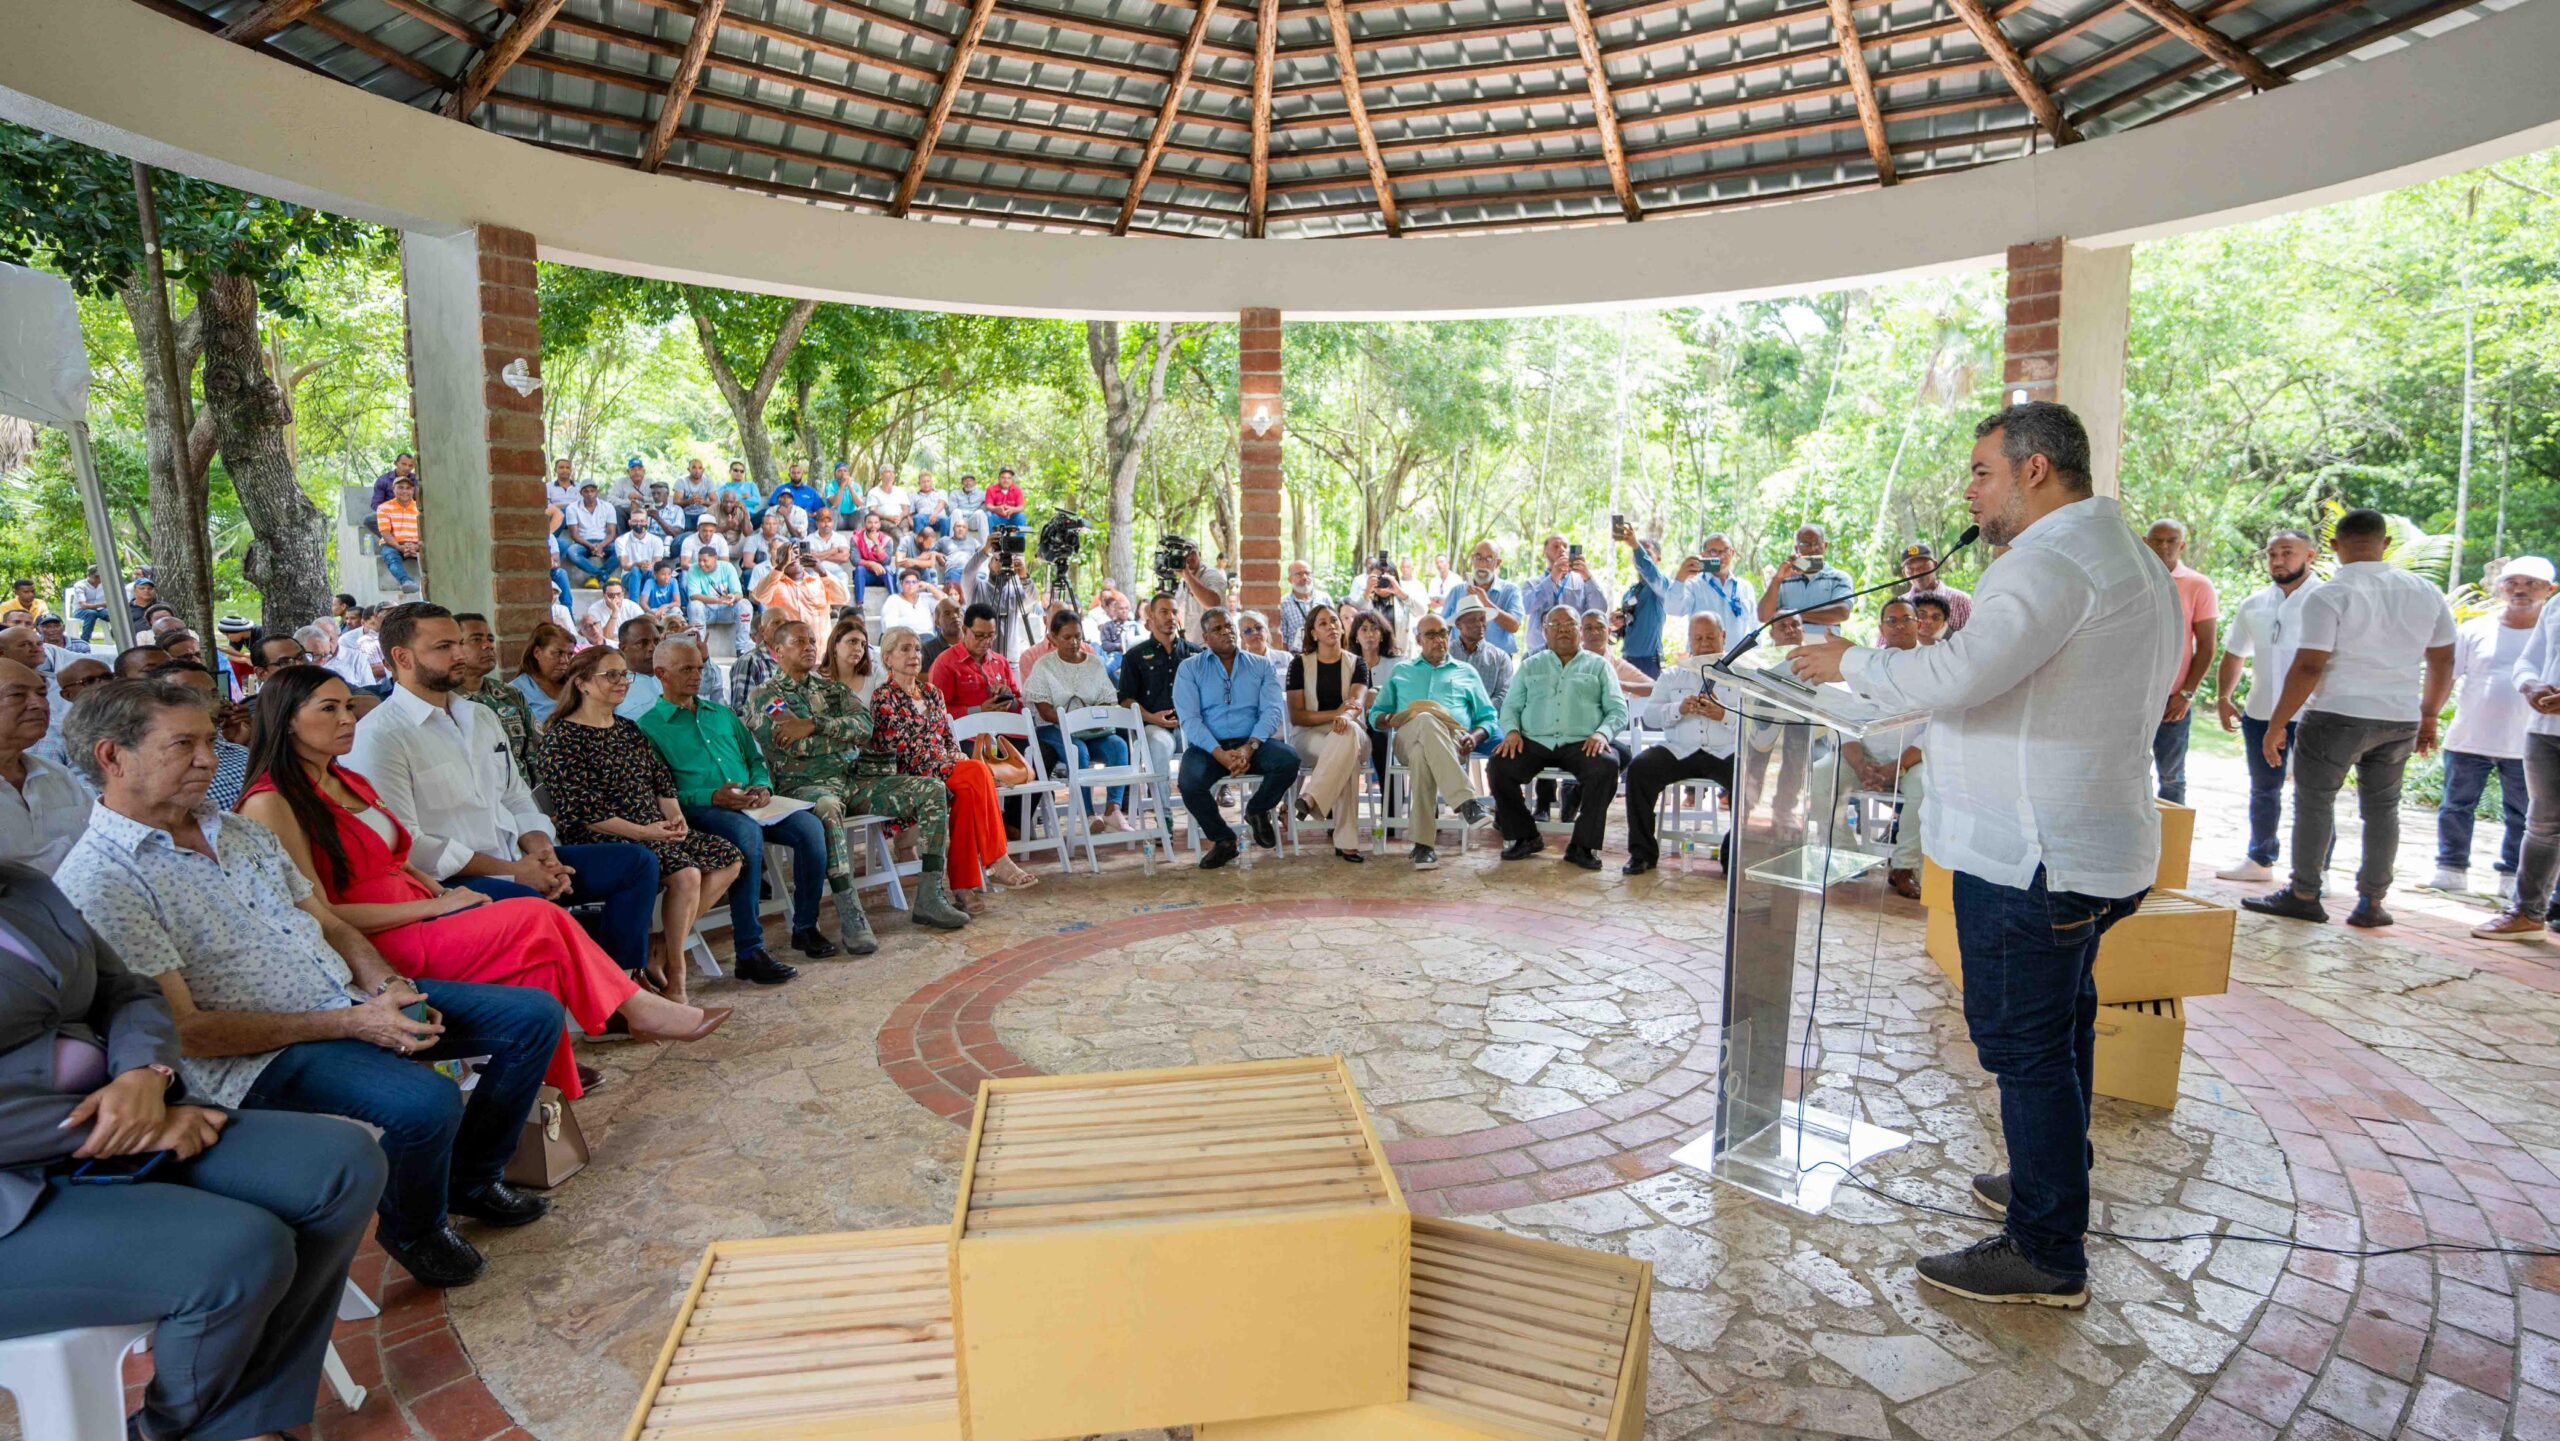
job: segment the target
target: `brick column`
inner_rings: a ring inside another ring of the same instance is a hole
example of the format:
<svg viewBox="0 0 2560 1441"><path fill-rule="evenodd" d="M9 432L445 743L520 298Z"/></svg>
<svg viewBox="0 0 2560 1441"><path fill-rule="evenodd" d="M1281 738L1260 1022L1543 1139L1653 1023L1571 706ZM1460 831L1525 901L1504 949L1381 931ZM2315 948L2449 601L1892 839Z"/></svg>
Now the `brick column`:
<svg viewBox="0 0 2560 1441"><path fill-rule="evenodd" d="M2101 495L2116 496L2121 449L2125 350L2129 327L2131 247L2081 247L2056 238L2009 248L2003 400L2050 400L2071 406L2091 433L2094 490Z"/></svg>
<svg viewBox="0 0 2560 1441"><path fill-rule="evenodd" d="M534 238L521 231L483 227L453 236L403 234L403 265L409 325L409 361L422 484L422 525L427 597L452 609L487 613L509 653L548 615L552 599L545 531L542 392L522 395L499 377L518 358L538 377L541 353Z"/></svg>
<svg viewBox="0 0 2560 1441"><path fill-rule="evenodd" d="M1237 599L1241 606L1275 611L1283 595L1282 482L1283 399L1282 320L1277 309L1253 308L1240 312L1239 367L1240 506ZM1267 418L1259 434L1255 426L1258 413Z"/></svg>

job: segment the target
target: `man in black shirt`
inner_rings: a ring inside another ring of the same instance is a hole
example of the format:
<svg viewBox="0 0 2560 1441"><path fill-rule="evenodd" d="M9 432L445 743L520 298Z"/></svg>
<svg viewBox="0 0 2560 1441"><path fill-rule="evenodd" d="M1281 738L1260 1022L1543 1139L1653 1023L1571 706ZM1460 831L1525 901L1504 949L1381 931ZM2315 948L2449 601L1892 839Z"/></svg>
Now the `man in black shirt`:
<svg viewBox="0 0 2560 1441"><path fill-rule="evenodd" d="M1203 649L1179 636L1177 604L1171 594L1159 594L1147 602L1142 615L1149 638L1126 649L1118 676L1118 696L1123 703L1134 703L1142 710L1150 751L1157 767L1169 773L1183 746L1174 700L1174 676L1182 662Z"/></svg>

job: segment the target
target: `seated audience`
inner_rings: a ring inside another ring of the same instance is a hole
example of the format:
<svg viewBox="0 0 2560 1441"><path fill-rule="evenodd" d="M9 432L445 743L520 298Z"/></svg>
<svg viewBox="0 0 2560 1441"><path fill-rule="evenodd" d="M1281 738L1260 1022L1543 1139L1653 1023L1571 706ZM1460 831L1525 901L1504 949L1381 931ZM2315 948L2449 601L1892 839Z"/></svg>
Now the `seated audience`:
<svg viewBox="0 0 2560 1441"><path fill-rule="evenodd" d="M747 533L735 550L734 557L751 591L771 569L782 549L791 543L792 537L787 527L785 512L766 511L756 528Z"/></svg>
<svg viewBox="0 0 2560 1441"><path fill-rule="evenodd" d="M728 841L743 858L737 882L729 891L732 944L742 970L751 954L770 964L760 911L766 845L783 846L791 855L792 898L790 944L806 957L823 960L847 951L866 956L878 946L861 907L850 893L839 897L838 927L841 949L818 929L818 913L829 883L827 827L809 807L766 819L753 814L773 801L772 781L762 752L738 715L699 693L705 658L697 641L680 635L656 643L653 665L674 689L657 700L636 722L673 774L677 801L687 822L698 831Z"/></svg>
<svg viewBox="0 0 2560 1441"><path fill-rule="evenodd" d="M344 681L316 666L296 666L279 673L261 693L249 788L239 810L274 833L306 880L319 888L333 912L364 934L398 973L415 978L529 987L554 995L583 1032L596 1036L617 1013L640 1038L691 1041L711 1033L727 1016L674 1002L639 988L561 908L531 896L496 901L470 888L448 888L410 865L411 837L362 776L337 764L352 747L357 721ZM544 1080L573 1100L591 1085L563 1033Z"/></svg>
<svg viewBox="0 0 2560 1441"><path fill-rule="evenodd" d="M728 479L718 487L714 504L715 512L733 511L742 518L741 531L751 528L759 521L764 505L764 493L750 477L747 464L741 460L733 460L728 467Z"/></svg>
<svg viewBox="0 0 2560 1441"><path fill-rule="evenodd" d="M856 845L842 823L850 817L880 816L914 829L922 870L911 898L911 917L919 924L953 930L967 924L969 914L952 899L945 873L950 823L949 791L936 779L898 774L896 759L874 741L874 710L844 684L816 673L817 641L803 622L780 618L769 629L769 648L777 669L772 678L755 687L742 707L766 756L776 790L814 805L829 833L830 875L840 910L850 903L851 861Z"/></svg>
<svg viewBox="0 0 2560 1441"><path fill-rule="evenodd" d="M729 706L743 715L749 715L749 697L753 691L773 678L777 672L777 664L770 647L770 638L774 625L782 618L768 612L758 614L748 628L745 648L739 652L730 668L727 693Z"/></svg>
<svg viewBox="0 0 2560 1441"><path fill-rule="evenodd" d="M885 672L879 664L864 621L859 614L848 612L838 620L828 636L818 667L819 674L851 689L862 704L868 706L873 694L885 678Z"/></svg>
<svg viewBox="0 0 2560 1441"><path fill-rule="evenodd" d="M982 891L990 881L1007 888L1024 889L1038 882L1009 858L996 780L987 761L963 755L955 738L943 694L922 673L919 642L913 632L901 629L884 634L881 659L888 678L873 694L873 746L894 756L901 774L938 780L950 791L947 875L965 910L975 914L983 909ZM992 634L992 617L979 621ZM962 651L946 651L945 662Z"/></svg>
<svg viewBox="0 0 2560 1441"><path fill-rule="evenodd" d="M177 1079L182 1056L176 1023L156 983L130 970L41 872L10 864L0 868L0 1055L0 1305L0 1340L77 1327L153 1322L153 1375L129 1424L137 1436L269 1437L310 1426L340 1297L386 1176L381 1150L363 1130L333 1117L234 1112L203 1104ZM85 1165L146 1167L141 1185L75 1185L71 1173Z"/></svg>
<svg viewBox="0 0 2560 1441"><path fill-rule="evenodd" d="M84 656L62 667L56 677L55 691L63 707L62 721L68 723L68 707L74 706L81 695L113 674L106 662ZM63 737L63 724L56 722L43 738L28 748L28 754L38 755L70 771L77 778L77 769L69 759Z"/></svg>
<svg viewBox="0 0 2560 1441"><path fill-rule="evenodd" d="M911 497L911 522L916 532L933 531L946 538L952 534L950 495L938 489L932 471L919 471L917 486Z"/></svg>
<svg viewBox="0 0 2560 1441"><path fill-rule="evenodd" d="M1953 612L1948 595L1915 590L1908 598L1912 602L1920 645L1934 645L1953 629Z"/></svg>
<svg viewBox="0 0 2560 1441"><path fill-rule="evenodd" d="M934 631L935 609L941 598L938 592L927 586L919 574L909 570L900 570L895 575L896 592L885 601L881 610L882 629L905 628L924 634Z"/></svg>
<svg viewBox="0 0 2560 1441"><path fill-rule="evenodd" d="M885 465L879 468L876 481L864 497L867 513L879 516L891 533L903 535L910 527L912 504L909 494L899 483L896 466Z"/></svg>
<svg viewBox="0 0 2560 1441"><path fill-rule="evenodd" d="M698 555L706 549L725 561L733 551L730 541L720 528L717 516L706 512L693 522L678 549L678 557L688 571L695 566Z"/></svg>
<svg viewBox="0 0 2560 1441"><path fill-rule="evenodd" d="M624 585L618 578L604 581L599 597L590 603L580 615L580 635L587 646L614 646L617 632L631 620L644 617L647 612L628 599Z"/></svg>
<svg viewBox="0 0 2560 1441"><path fill-rule="evenodd" d="M1522 661L1499 714L1505 737L1496 745L1488 771L1506 860L1526 859L1546 849L1525 801L1524 788L1544 769L1564 770L1580 785L1580 802L1565 860L1586 870L1597 870L1610 801L1616 792L1621 766L1612 744L1627 720L1627 704L1614 672L1601 658L1580 650L1579 618L1561 605L1543 616L1543 647Z"/></svg>
<svg viewBox="0 0 2560 1441"><path fill-rule="evenodd" d="M453 1215L505 1228L540 1220L549 1204L503 1180L564 1024L560 1003L535 989L406 978L316 894L269 830L206 804L213 773L211 715L196 692L162 680L109 682L73 713L69 748L102 795L87 832L64 861L56 879L98 937L137 974L156 978L177 1024L187 1094L209 1107L342 1115L380 1128L389 1181L380 1192L377 1240L416 1280L431 1287L469 1284L486 1268L476 1249L451 1227ZM468 1102L431 1061L485 1056ZM319 1306L335 1311L335 1285Z"/></svg>
<svg viewBox="0 0 2560 1441"><path fill-rule="evenodd" d="M717 546L706 544L696 549L681 579L686 618L695 630L701 631L715 625L734 625L743 618L745 598L737 570Z"/></svg>
<svg viewBox="0 0 2560 1441"><path fill-rule="evenodd" d="M1392 737L1396 753L1409 772L1411 861L1417 871L1437 867L1436 841L1441 802L1451 795L1463 797L1455 809L1470 828L1491 819L1485 800L1475 796L1466 771L1465 756L1501 733L1498 715L1476 668L1450 654L1450 624L1435 614L1425 613L1416 621L1418 656L1397 666L1385 684L1378 687L1367 717L1372 730Z"/></svg>
<svg viewBox="0 0 2560 1441"><path fill-rule="evenodd" d="M835 607L848 603L849 593L843 582L806 563L798 547L785 545L776 552L772 568L750 589L754 600L768 611L805 624L814 635L823 631L829 622Z"/></svg>
<svg viewBox="0 0 2560 1441"><path fill-rule="evenodd" d="M1649 695L1654 677L1623 658L1610 653L1611 635L1607 616L1596 611L1582 613L1579 624L1580 643L1583 648L1607 661L1619 680L1623 692L1632 700Z"/></svg>
<svg viewBox="0 0 2560 1441"><path fill-rule="evenodd" d="M1368 674L1372 692L1383 687L1401 663L1394 629L1380 612L1367 608L1348 609L1348 632L1344 645L1358 655ZM1383 790L1387 742L1384 732L1372 729L1369 737L1370 745L1369 759L1374 778Z"/></svg>
<svg viewBox="0 0 2560 1441"><path fill-rule="evenodd" d="M994 482L985 489L981 506L992 529L1022 530L1026 525L1026 497L1013 468L1008 466L1000 469Z"/></svg>
<svg viewBox="0 0 2560 1441"><path fill-rule="evenodd" d="M1272 645L1270 619L1258 610L1243 610L1236 615L1240 649L1278 664L1287 651L1275 651Z"/></svg>
<svg viewBox="0 0 2560 1441"><path fill-rule="evenodd" d="M1181 721L1176 709L1176 678L1181 666L1201 650L1178 635L1176 603L1170 595L1159 595L1147 600L1142 613L1147 637L1127 649L1116 680L1118 700L1138 706L1155 770L1170 775L1182 750Z"/></svg>
<svg viewBox="0 0 2560 1441"><path fill-rule="evenodd" d="M109 621L105 589L99 567L93 565L88 568L83 578L71 586L69 600L73 617L81 621L82 629L80 639L85 644L95 643L96 627Z"/></svg>
<svg viewBox="0 0 2560 1441"><path fill-rule="evenodd" d="M852 542L851 586L854 606L865 606L869 594L875 590L894 597L904 573L895 567L898 540L877 514L865 511Z"/></svg>
<svg viewBox="0 0 2560 1441"><path fill-rule="evenodd" d="M1284 685L1290 744L1303 760L1313 759L1301 789L1303 808L1333 826L1335 856L1351 863L1365 863L1366 855L1355 846L1346 846L1356 814L1362 772L1367 769L1372 743L1366 716L1372 676L1364 660L1344 648L1340 613L1332 607L1314 606L1307 614L1302 653L1289 657Z"/></svg>
<svg viewBox="0 0 2560 1441"><path fill-rule="evenodd" d="M962 714L996 711L1011 712L1020 710L1019 686L1010 663L996 646L997 620L995 611L984 603L971 604L964 613L959 643L942 651L926 676L950 707Z"/></svg>
<svg viewBox="0 0 2560 1441"><path fill-rule="evenodd" d="M660 927L648 979L665 996L680 1003L687 995L686 948L695 922L726 893L744 864L736 847L717 836L694 832L682 816L671 771L633 723L613 713L629 683L628 665L618 651L597 646L574 657L562 679L562 694L535 750L535 772L546 791L547 808L567 845L626 843L654 854L660 879ZM742 959L736 969L742 980L777 983Z"/></svg>
<svg viewBox="0 0 2560 1441"><path fill-rule="evenodd" d="M51 717L43 679L16 661L0 659L0 862L52 875L79 837L88 820L92 798L69 765L37 753L35 748L46 739Z"/></svg>
<svg viewBox="0 0 2560 1441"><path fill-rule="evenodd" d="M1972 599L1968 593L1945 584L1937 569L1939 562L1932 547L1925 541L1915 541L1903 548L1900 563L1901 574L1911 579L1900 595L1918 605L1925 598L1935 602L1947 621L1941 629L1949 632L1960 630L1971 615Z"/></svg>
<svg viewBox="0 0 2560 1441"><path fill-rule="evenodd" d="M614 542L621 529L618 511L600 497L594 481L581 483L577 499L564 510L562 558L591 585L599 585L617 570Z"/></svg>
<svg viewBox="0 0 2560 1441"><path fill-rule="evenodd" d="M688 460L686 474L677 482L673 497L682 514L681 532L689 535L695 531L699 522L712 508L717 498L716 488L707 473L702 458L695 457Z"/></svg>
<svg viewBox="0 0 2560 1441"><path fill-rule="evenodd" d="M1185 746L1179 763L1178 788L1198 834L1211 841L1200 862L1202 870L1224 867L1240 854L1234 831L1220 813L1213 788L1219 779L1255 776L1260 781L1243 812L1256 846L1274 850L1279 842L1272 814L1298 777L1301 758L1278 736L1283 717L1282 678L1268 661L1239 651L1232 619L1223 607L1210 607L1201 624L1207 647L1180 662L1173 681L1173 705ZM1151 603L1149 617L1152 628L1157 614Z"/></svg>
<svg viewBox="0 0 2560 1441"><path fill-rule="evenodd" d="M376 551L402 594L417 594L421 588L409 569L421 556L420 512L415 478L397 475L393 482L391 495L374 508L373 517L379 539Z"/></svg>
<svg viewBox="0 0 2560 1441"><path fill-rule="evenodd" d="M499 664L497 635L484 614L466 611L453 617L463 632L464 643L455 672L455 694L487 707L499 720L510 755L528 786L532 786L531 756L540 723L522 691L496 678Z"/></svg>
<svg viewBox="0 0 2560 1441"><path fill-rule="evenodd" d="M467 677L482 675L460 624L441 606L415 603L395 608L387 626L397 686L388 701L360 719L346 764L367 778L386 809L414 838L412 863L429 880L472 888L497 899L536 896L566 905L601 905L601 916L592 928L607 954L626 972L640 972L648 963L651 912L660 879L654 856L643 848L617 845L560 845L506 744L502 723L488 705L454 702Z"/></svg>
<svg viewBox="0 0 2560 1441"><path fill-rule="evenodd" d="M1622 869L1626 875L1640 875L1657 868L1660 854L1656 827L1657 801L1664 790L1683 781L1711 780L1731 791L1737 728L1706 669L1721 656L1727 642L1719 608L1689 612L1686 657L1659 676L1641 713L1645 724L1664 733L1662 741L1637 755L1625 771L1629 859ZM1916 843L1916 820L1911 829Z"/></svg>
<svg viewBox="0 0 2560 1441"><path fill-rule="evenodd" d="M834 512L828 508L813 512L811 529L803 549L804 559L838 581L850 586L852 579L852 552L851 537L836 530Z"/></svg>
<svg viewBox="0 0 2560 1441"><path fill-rule="evenodd" d="M646 512L652 519L656 532L670 548L685 535L691 523L684 507L676 503L669 485L662 481L652 481L649 485Z"/></svg>
<svg viewBox="0 0 2560 1441"><path fill-rule="evenodd" d="M928 673L943 651L959 643L963 623L964 603L949 591L936 598L933 609L933 634L924 637L922 643L922 660Z"/></svg>
<svg viewBox="0 0 2560 1441"><path fill-rule="evenodd" d="M545 623L536 625L519 654L518 670L511 682L532 713L537 726L548 721L561 694L561 679L579 647L575 636L555 625Z"/></svg>
<svg viewBox="0 0 2560 1441"><path fill-rule="evenodd" d="M1127 740L1117 729L1094 729L1070 735L1061 730L1062 716L1079 709L1119 704L1116 685L1098 656L1084 644L1082 623L1072 609L1062 607L1050 618L1046 652L1029 665L1022 696L1033 705L1042 753L1053 761L1053 773L1063 774L1066 748L1072 744L1080 766L1121 767L1130 761ZM1104 813L1094 824L1099 831L1125 831L1132 827L1125 813L1127 786L1108 787ZM1089 789L1081 789L1075 800L1089 819L1093 808Z"/></svg>
<svg viewBox="0 0 2560 1441"><path fill-rule="evenodd" d="M173 681L203 696L217 729L213 740L215 768L207 799L216 809L233 810L246 784L249 756L240 722L246 707L221 699L213 676L198 660L174 658L152 667L145 674L151 678ZM240 734L241 740L232 739L231 734Z"/></svg>
<svg viewBox="0 0 2560 1441"><path fill-rule="evenodd" d="M687 623L687 597L677 573L677 562L671 557L662 556L652 563L649 577L633 593L633 600L645 614L655 618L663 625L681 628Z"/></svg>
<svg viewBox="0 0 2560 1441"><path fill-rule="evenodd" d="M665 632L654 620L645 618L625 624L616 640L631 670L630 687L615 713L637 723L666 693L655 671L655 653L660 642L670 634L683 634L681 625ZM698 697L718 705L724 692L706 662L697 675Z"/></svg>
<svg viewBox="0 0 2560 1441"><path fill-rule="evenodd" d="M1453 629L1450 653L1476 669L1488 695L1498 707L1508 691L1517 662L1510 649L1494 643L1489 625L1493 611L1464 592L1454 592L1458 597L1450 618Z"/></svg>
<svg viewBox="0 0 2560 1441"><path fill-rule="evenodd" d="M902 573L913 573L929 583L949 584L960 580L962 568L947 539L935 532L907 533L898 545L894 565Z"/></svg>

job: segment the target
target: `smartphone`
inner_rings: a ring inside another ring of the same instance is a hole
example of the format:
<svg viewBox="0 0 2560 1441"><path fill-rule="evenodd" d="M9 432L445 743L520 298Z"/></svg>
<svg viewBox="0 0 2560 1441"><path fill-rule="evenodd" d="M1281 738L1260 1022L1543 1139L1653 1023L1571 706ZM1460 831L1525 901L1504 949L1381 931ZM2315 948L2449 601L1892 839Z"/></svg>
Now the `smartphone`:
<svg viewBox="0 0 2560 1441"><path fill-rule="evenodd" d="M1613 536L1627 528L1626 518L1622 515L1613 513L1611 519L1611 532Z"/></svg>
<svg viewBox="0 0 2560 1441"><path fill-rule="evenodd" d="M422 999L401 1008L401 1013L405 1018L420 1024L433 1024L432 1014L426 1000Z"/></svg>
<svg viewBox="0 0 2560 1441"><path fill-rule="evenodd" d="M1577 562L1583 558L1583 547L1579 543L1569 544L1568 553L1568 563Z"/></svg>
<svg viewBox="0 0 2560 1441"><path fill-rule="evenodd" d="M150 1152L111 1157L94 1158L82 1163L67 1179L72 1185L112 1185L133 1184L146 1178L171 1157L171 1151L160 1150Z"/></svg>

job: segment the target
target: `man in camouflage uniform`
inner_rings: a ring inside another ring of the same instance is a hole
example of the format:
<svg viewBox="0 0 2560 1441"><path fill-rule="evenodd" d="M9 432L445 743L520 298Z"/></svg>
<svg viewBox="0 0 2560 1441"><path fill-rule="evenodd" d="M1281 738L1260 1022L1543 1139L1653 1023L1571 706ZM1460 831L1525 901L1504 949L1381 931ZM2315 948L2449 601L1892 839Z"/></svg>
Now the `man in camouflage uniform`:
<svg viewBox="0 0 2560 1441"><path fill-rule="evenodd" d="M540 729L527 700L519 690L497 679L499 664L497 638L487 618L475 612L456 615L464 634L464 662L469 671L457 675L457 694L490 708L499 719L511 754L528 788L535 784L530 759Z"/></svg>
<svg viewBox="0 0 2560 1441"><path fill-rule="evenodd" d="M748 695L747 719L764 753L776 792L812 803L828 832L831 888L836 892L839 916L862 913L851 895L850 842L841 823L846 817L871 813L915 825L922 868L910 913L918 924L957 930L970 919L949 892L945 868L949 826L948 791L937 778L898 775L889 757L866 750L872 736L872 712L850 688L814 672L818 643L804 622L782 619L768 628L767 645L777 664L776 674Z"/></svg>

